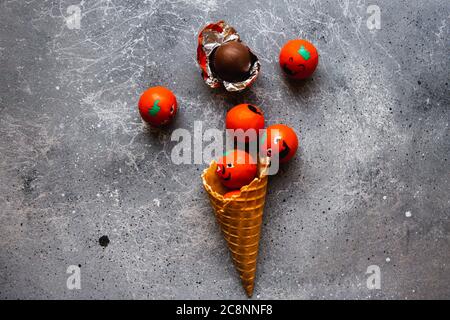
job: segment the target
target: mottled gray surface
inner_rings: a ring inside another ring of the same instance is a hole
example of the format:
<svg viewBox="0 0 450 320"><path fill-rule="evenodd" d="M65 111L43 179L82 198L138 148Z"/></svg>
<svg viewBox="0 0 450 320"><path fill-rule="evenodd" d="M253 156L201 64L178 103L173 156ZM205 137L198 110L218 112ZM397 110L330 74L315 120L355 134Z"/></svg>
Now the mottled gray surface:
<svg viewBox="0 0 450 320"><path fill-rule="evenodd" d="M72 30L65 25L66 7L78 1L0 1L0 298L210 298L215 299L246 298L198 176L207 165L172 165L170 131L179 127L192 131L195 119L204 121L204 128L223 128L225 112L236 103L251 102L265 110L267 124L283 122L296 128L300 139L299 155L270 180L254 298L339 298L380 299L450 298L449 150L449 6L446 0L416 1L244 1L169 1L82 1L81 28ZM236 27L245 42L259 55L263 72L252 88L241 94L229 94L221 90L211 90L203 83L195 60L196 34L205 23L223 18ZM282 76L277 63L279 49L286 40L298 37L310 39L320 51L320 64L312 80L293 85ZM178 96L179 110L175 123L162 132L150 130L143 124L136 109L140 92L153 85L168 85ZM82 290L66 289L67 266L80 264ZM381 9L381 30L367 30L367 5L378 4ZM368 265L379 265L382 276L381 290L369 290L366 285ZM104 249L97 240L105 234L111 243Z"/></svg>

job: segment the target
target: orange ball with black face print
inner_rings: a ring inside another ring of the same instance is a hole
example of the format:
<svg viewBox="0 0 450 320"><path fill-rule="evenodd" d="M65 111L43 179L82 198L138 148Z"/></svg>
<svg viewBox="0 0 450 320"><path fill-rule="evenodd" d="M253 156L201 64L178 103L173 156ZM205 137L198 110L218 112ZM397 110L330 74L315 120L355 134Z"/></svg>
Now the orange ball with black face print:
<svg viewBox="0 0 450 320"><path fill-rule="evenodd" d="M296 134L293 129L283 124L275 124L267 127L266 132L262 137L260 141L260 147L263 155L267 155L269 157L273 157L275 154L279 156L279 162L284 163L288 161L294 157L298 148L298 138Z"/></svg>
<svg viewBox="0 0 450 320"><path fill-rule="evenodd" d="M260 130L264 128L264 115L260 108L256 106L249 104L239 104L230 109L227 113L225 122L226 124L226 129L237 130L242 130L245 137L245 142L253 141L257 139ZM234 137L240 137L236 132ZM253 132L249 132L249 130L253 130Z"/></svg>
<svg viewBox="0 0 450 320"><path fill-rule="evenodd" d="M157 127L162 126L167 124L175 117L177 110L177 101L175 95L168 89L161 86L157 86L147 89L141 96L138 103L139 111L141 116L144 120L152 125Z"/></svg>
<svg viewBox="0 0 450 320"><path fill-rule="evenodd" d="M294 39L296 40L291 40L286 43L281 50L279 58L280 66L286 75L294 79L305 79L311 76L315 70L318 64L318 58L319 58L317 50L314 45L307 41L302 39Z"/></svg>
<svg viewBox="0 0 450 320"><path fill-rule="evenodd" d="M248 152L241 150L234 150L228 152L219 160L217 164L216 173L220 180L223 185L228 188L233 190L239 189L244 186L249 184L256 176L257 172L257 166L256 162Z"/></svg>

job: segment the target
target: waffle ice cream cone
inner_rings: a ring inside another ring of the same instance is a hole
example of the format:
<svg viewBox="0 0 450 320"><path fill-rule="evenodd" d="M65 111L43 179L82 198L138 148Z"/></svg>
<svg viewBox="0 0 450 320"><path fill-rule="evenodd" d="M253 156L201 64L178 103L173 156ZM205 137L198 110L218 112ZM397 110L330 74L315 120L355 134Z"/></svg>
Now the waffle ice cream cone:
<svg viewBox="0 0 450 320"><path fill-rule="evenodd" d="M205 169L202 175L202 179L204 187L207 192L214 210L218 222L220 226L232 256L233 261L242 281L243 286L248 296L251 297L253 292L257 261L259 243L265 199L267 191L267 166L263 165L264 161L260 161L258 167L258 175L250 184L241 188L241 193L225 200L223 196L228 190L223 186L215 172L217 165L216 161L212 161L209 168Z"/></svg>

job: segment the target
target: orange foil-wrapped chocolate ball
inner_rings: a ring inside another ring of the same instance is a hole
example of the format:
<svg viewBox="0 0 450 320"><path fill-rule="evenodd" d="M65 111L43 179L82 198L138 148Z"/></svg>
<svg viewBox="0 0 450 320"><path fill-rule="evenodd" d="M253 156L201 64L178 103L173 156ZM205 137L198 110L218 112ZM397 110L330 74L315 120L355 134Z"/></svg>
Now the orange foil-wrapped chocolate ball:
<svg viewBox="0 0 450 320"><path fill-rule="evenodd" d="M257 166L256 161L252 158L250 154L242 150L235 150L226 153L217 163L216 173L220 180L223 185L228 188L234 190L239 189L244 186L249 184L255 177L257 173Z"/></svg>
<svg viewBox="0 0 450 320"><path fill-rule="evenodd" d="M293 158L298 148L298 139L296 134L293 129L285 125L281 124L278 124L267 127L266 132L261 139L261 147L262 153L269 157L273 157L276 153L279 157L279 162L284 163L288 161Z"/></svg>
<svg viewBox="0 0 450 320"><path fill-rule="evenodd" d="M234 196L236 196L240 194L242 192L239 190L234 190L229 192L228 192L223 195L223 198L226 199L230 199Z"/></svg>
<svg viewBox="0 0 450 320"><path fill-rule="evenodd" d="M256 140L260 130L264 128L264 116L262 111L257 107L253 105L249 104L239 104L230 109L227 113L226 118L226 129L238 130L239 129L243 130L243 134L245 135L245 142ZM239 137L236 132L234 137L238 138ZM254 130L254 132L248 132L248 130Z"/></svg>
<svg viewBox="0 0 450 320"><path fill-rule="evenodd" d="M280 66L286 75L294 79L305 79L311 76L315 70L318 64L318 58L319 58L317 50L310 42L300 39L294 39L296 40L291 40L286 43L281 50L279 60Z"/></svg>
<svg viewBox="0 0 450 320"><path fill-rule="evenodd" d="M142 118L147 122L154 126L161 126L169 123L173 119L176 114L177 110L177 101L175 95L168 89L161 86L157 86L147 89L141 96L138 103L139 111Z"/></svg>

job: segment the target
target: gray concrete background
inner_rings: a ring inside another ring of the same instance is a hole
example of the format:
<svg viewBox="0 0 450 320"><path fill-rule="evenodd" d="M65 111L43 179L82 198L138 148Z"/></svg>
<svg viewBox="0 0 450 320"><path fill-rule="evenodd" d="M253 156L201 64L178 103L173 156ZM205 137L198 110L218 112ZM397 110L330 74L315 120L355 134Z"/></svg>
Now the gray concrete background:
<svg viewBox="0 0 450 320"><path fill-rule="evenodd" d="M185 128L192 132L194 120L204 121L204 128L223 128L225 111L239 102L256 103L265 111L267 125L282 122L296 128L301 142L297 157L270 180L254 298L292 299L375 298L383 299L450 298L449 149L449 6L447 1L220 1L216 0L174 1L5 1L0 1L0 298L136 298L199 298L224 299L245 297L199 178L206 165L172 165L169 155L175 143L169 140L173 128ZM241 94L230 94L204 86L195 59L197 33L204 24L223 18L233 25L262 61L262 73L252 88ZM282 75L277 64L279 49L286 40L297 37L310 39L320 51L320 64L313 78L300 84L289 83ZM166 85L178 96L179 110L175 123L164 131L149 130L140 120L136 103L142 91L152 85ZM82 16L80 30L67 28L65 18L68 5L80 5ZM376 3L381 8L381 30L368 30L366 7ZM67 266L81 265L81 290L66 289ZM381 290L368 290L366 268L377 264L381 271ZM106 234L110 240L108 247L99 246L99 238Z"/></svg>

